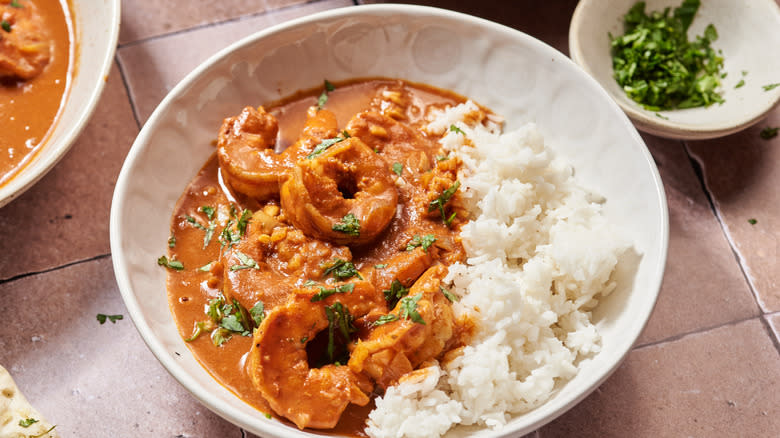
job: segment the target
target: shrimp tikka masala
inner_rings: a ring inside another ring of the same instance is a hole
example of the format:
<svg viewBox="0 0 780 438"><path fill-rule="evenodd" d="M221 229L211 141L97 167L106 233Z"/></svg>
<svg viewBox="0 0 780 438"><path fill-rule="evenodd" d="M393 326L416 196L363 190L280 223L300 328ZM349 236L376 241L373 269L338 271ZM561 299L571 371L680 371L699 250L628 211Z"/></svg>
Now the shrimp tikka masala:
<svg viewBox="0 0 780 438"><path fill-rule="evenodd" d="M215 153L181 197L173 213L168 254L157 261L168 269L169 302L180 332L198 359L218 381L260 410L287 419L300 428L330 429L359 435L372 398L410 372L434 360L446 360L468 341L475 325L465 317L456 318L451 305L456 299L443 282L448 266L466 257L457 230L469 219L460 199L459 159L442 151L437 138L424 129L435 111L463 102L464 98L435 88L393 80L375 79L333 85L326 80L324 88L266 107L247 107L234 116L225 119L218 134ZM482 110L473 117L488 117Z"/></svg>
<svg viewBox="0 0 780 438"><path fill-rule="evenodd" d="M0 0L0 119L2 123L2 140L0 144L0 186L7 182L25 166L45 142L56 120L71 77L74 54L74 34L69 5L66 0Z"/></svg>

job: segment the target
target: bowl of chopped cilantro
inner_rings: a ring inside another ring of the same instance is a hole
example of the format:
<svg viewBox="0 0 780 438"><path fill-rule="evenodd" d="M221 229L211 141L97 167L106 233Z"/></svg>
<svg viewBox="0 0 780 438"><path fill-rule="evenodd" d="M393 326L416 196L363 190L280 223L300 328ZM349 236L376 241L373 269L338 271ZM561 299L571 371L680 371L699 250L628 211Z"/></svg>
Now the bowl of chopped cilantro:
<svg viewBox="0 0 780 438"><path fill-rule="evenodd" d="M607 2L596 0L580 0L572 18L569 35L571 58L604 87L641 131L670 138L703 139L724 136L746 128L759 121L780 102L780 57L776 54L780 43L780 8L775 0L752 0L748 2L736 2L732 0L615 0Z"/></svg>

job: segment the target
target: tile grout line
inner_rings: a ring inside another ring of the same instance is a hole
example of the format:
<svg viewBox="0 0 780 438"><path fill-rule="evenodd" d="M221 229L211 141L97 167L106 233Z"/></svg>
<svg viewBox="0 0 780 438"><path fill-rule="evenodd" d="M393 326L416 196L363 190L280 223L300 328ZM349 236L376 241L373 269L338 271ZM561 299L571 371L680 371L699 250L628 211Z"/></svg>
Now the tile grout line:
<svg viewBox="0 0 780 438"><path fill-rule="evenodd" d="M762 321L765 315L761 314L757 315L730 321L682 333L659 340L633 346L630 351L640 350L646 348L658 346L662 344L678 341L689 336L708 332L729 326L733 326L756 319ZM774 336L770 332L770 337L777 348L777 342Z"/></svg>
<svg viewBox="0 0 780 438"><path fill-rule="evenodd" d="M727 228L727 225L720 214L715 205L714 199L707 186L704 176L704 170L700 163L694 158L686 141L682 141L683 148L691 164L712 211L730 248L740 270L747 284L761 315L766 313L761 304L757 290L750 277L744 259L740 253Z"/></svg>
<svg viewBox="0 0 780 438"><path fill-rule="evenodd" d="M140 45L145 43L178 35L186 34L191 32L221 25L240 22L246 20L252 19L266 15L280 13L315 4L327 2L329 0L309 0L302 3L289 5L274 9L266 10L258 12L225 19L221 21L203 23L169 32L153 35L124 43L118 44L118 49ZM352 1L357 3L357 0Z"/></svg>
<svg viewBox="0 0 780 438"><path fill-rule="evenodd" d="M142 128L135 101L131 88L128 82L126 73L121 61L120 57L118 53L119 48L117 48L117 53L115 57L115 62L119 71L120 77L126 92L133 116L134 119L139 130Z"/></svg>
<svg viewBox="0 0 780 438"><path fill-rule="evenodd" d="M111 257L111 253L105 253L107 254L102 254L85 259L78 260L70 262L47 269L15 275L6 279L0 279L0 286L20 280L25 278L57 271L74 266Z"/></svg>

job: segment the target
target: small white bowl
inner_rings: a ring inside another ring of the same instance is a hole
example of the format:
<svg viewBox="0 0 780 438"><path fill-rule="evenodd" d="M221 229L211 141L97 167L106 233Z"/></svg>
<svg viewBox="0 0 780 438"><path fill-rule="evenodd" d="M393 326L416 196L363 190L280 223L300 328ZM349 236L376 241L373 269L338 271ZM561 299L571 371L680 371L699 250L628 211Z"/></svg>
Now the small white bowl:
<svg viewBox="0 0 780 438"><path fill-rule="evenodd" d="M116 49L120 22L120 0L79 0L65 2L70 6L74 21L76 45L74 75L54 129L46 142L29 163L7 183L0 188L0 208L20 195L46 174L66 153L86 125L95 108L104 87Z"/></svg>
<svg viewBox="0 0 780 438"><path fill-rule="evenodd" d="M471 98L506 117L508 130L533 120L551 148L575 166L577 181L606 197L605 214L617 231L631 240L640 256L617 273L619 288L600 303L593 316L603 340L602 352L582 362L579 374L563 386L542 407L512 418L503 430L454 428L447 436L506 437L530 432L557 417L588 395L615 370L639 336L653 308L662 280L668 245L668 215L663 187L652 157L631 122L601 87L561 53L522 32L474 17L433 8L399 5L370 5L333 10L280 24L237 42L199 66L166 96L142 129L128 155L117 182L112 203L110 237L116 279L130 316L150 349L174 377L198 399L217 414L251 432L264 437L320 437L266 417L219 384L196 360L177 331L167 303L165 270L157 266L156 259L166 252L172 211L179 196L215 149L211 144L224 116L239 112L244 105L259 105L320 85L325 77L332 81L379 76L401 78L449 89Z"/></svg>
<svg viewBox="0 0 780 438"><path fill-rule="evenodd" d="M774 0L735 1L731 0L707 0L702 2L688 33L689 39L702 34L707 25L713 23L719 35L712 47L722 50L724 59L723 71L729 74L722 81L722 93L725 103L705 107L659 112L647 110L629 98L614 79L608 32L616 36L623 34L623 16L638 0L580 0L572 17L569 33L570 57L605 88L640 130L663 137L685 139L703 139L721 137L744 129L759 121L780 102L780 87L766 92L761 86L780 82L780 8ZM646 0L646 12L678 7L683 0ZM740 80L746 81L744 86L735 89Z"/></svg>

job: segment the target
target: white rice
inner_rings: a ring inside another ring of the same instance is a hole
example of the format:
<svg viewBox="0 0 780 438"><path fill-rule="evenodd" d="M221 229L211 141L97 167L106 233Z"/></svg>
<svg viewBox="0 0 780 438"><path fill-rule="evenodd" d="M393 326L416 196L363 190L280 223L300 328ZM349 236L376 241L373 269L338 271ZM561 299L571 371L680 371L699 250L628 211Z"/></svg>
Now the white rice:
<svg viewBox="0 0 780 438"><path fill-rule="evenodd" d="M456 315L472 314L481 326L474 341L454 360L413 373L376 400L376 408L370 413L366 432L373 438L438 437L457 424L481 425L499 430L513 416L533 409L551 398L556 388L576 375L580 360L600 352L600 336L591 321L590 311L597 303L597 298L608 294L616 287L610 277L622 252L628 247L607 224L593 195L574 183L572 168L553 155L532 123L502 135L498 125L465 124L468 114L478 110L474 103L468 102L440 113L427 127L430 132L447 133L441 142L444 148L459 156L463 163L460 175L462 197L473 218L460 231L467 254L467 263L451 265L446 280L461 300L455 304ZM465 135L449 129L454 123Z"/></svg>

